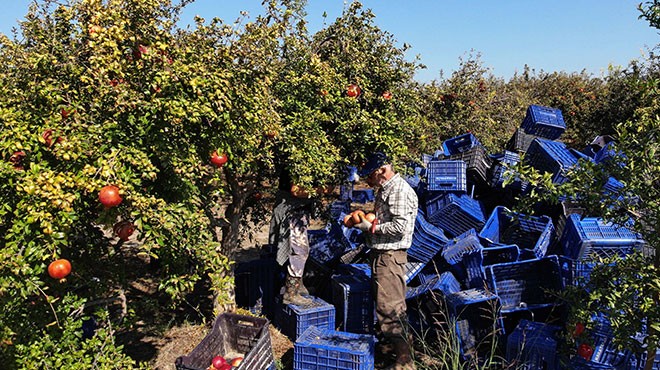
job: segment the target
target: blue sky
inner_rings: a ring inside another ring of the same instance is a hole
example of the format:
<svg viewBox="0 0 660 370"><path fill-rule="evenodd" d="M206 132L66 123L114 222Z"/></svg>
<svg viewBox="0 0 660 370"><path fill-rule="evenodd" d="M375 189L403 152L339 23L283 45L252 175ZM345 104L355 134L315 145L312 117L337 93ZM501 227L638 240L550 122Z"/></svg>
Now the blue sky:
<svg viewBox="0 0 660 370"><path fill-rule="evenodd" d="M481 59L494 75L509 78L527 64L536 70L578 72L584 69L598 77L607 70L608 65L625 66L631 59L642 59L648 53L647 48L660 44L660 38L656 30L649 27L647 22L638 18L639 12L636 7L640 0L564 0L544 1L522 0L408 0L362 0L364 7L372 9L376 17L375 22L380 28L393 34L400 44L404 42L412 45L409 56L420 55L422 61L428 68L418 73L416 77L419 81L426 82L439 78L441 69L446 77L459 67L459 58L466 57L471 50L481 54ZM246 10L253 16L262 12L261 0L197 0L184 11L183 20L188 22L196 14L208 19L218 17L228 22L238 18L240 10ZM348 1L338 0L309 0L308 11L309 30L315 32L339 16ZM3 1L3 10L0 14L0 32L8 33L26 13L30 0ZM328 18L321 17L325 11Z"/></svg>

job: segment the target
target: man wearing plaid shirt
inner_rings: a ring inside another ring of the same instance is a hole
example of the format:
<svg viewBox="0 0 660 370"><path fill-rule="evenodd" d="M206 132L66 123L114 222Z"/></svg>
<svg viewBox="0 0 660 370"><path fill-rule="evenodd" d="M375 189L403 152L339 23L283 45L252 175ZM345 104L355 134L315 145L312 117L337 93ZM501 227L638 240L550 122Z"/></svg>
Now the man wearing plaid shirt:
<svg viewBox="0 0 660 370"><path fill-rule="evenodd" d="M378 323L381 334L392 342L397 359L390 369L416 369L411 356L410 339L408 335L405 296L406 289L405 268L407 261L407 249L411 246L416 216L418 211L418 199L416 193L404 179L394 171L386 156L382 153L374 153L360 171L360 176L365 177L368 185L377 189L375 199L375 209L376 219L371 223L364 218L355 226L367 234L370 246L372 285L372 293L375 298Z"/></svg>

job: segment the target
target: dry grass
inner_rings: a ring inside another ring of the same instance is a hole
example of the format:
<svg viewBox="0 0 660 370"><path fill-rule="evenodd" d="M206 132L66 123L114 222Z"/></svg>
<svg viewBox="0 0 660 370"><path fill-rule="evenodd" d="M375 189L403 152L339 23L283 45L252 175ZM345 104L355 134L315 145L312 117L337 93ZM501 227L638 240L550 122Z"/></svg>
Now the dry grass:
<svg viewBox="0 0 660 370"><path fill-rule="evenodd" d="M210 329L204 325L198 325L184 324L183 326L175 327L166 332L159 348L157 356L152 364L154 369L163 370L175 370L175 361L177 357L187 354L192 351L197 344L204 338Z"/></svg>

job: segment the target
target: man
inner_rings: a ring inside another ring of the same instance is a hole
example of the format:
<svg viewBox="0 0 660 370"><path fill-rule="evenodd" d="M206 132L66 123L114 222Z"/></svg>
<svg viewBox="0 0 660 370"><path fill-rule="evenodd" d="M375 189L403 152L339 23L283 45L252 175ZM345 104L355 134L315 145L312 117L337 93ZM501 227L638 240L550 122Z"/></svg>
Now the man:
<svg viewBox="0 0 660 370"><path fill-rule="evenodd" d="M386 156L379 152L371 156L359 172L360 176L365 177L369 186L377 189L375 197L375 209L376 219L371 223L364 218L355 226L367 234L370 246L372 282L372 293L375 299L378 324L381 334L392 343L398 360L389 369L416 369L411 356L410 338L408 334L405 297L406 288L405 275L405 266L407 262L407 249L411 246L415 220L418 210L418 199L416 193L404 179L394 171Z"/></svg>
<svg viewBox="0 0 660 370"><path fill-rule="evenodd" d="M282 303L305 306L311 304L312 300L301 295L308 294L302 282L304 271L310 248L307 232L314 204L313 199L306 193L291 183L291 179L287 171L283 170L280 175L279 185L269 231L269 243L277 247L276 262L286 269L286 275Z"/></svg>

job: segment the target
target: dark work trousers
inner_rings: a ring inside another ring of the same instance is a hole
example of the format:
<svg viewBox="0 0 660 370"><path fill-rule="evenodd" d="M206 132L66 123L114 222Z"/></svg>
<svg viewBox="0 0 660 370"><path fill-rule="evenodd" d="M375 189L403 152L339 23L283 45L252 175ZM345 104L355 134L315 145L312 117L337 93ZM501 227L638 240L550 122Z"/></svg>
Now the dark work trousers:
<svg viewBox="0 0 660 370"><path fill-rule="evenodd" d="M384 250L370 249L371 258L372 290L376 305L376 311L379 328L383 336L390 338L395 337L400 337L405 338L405 332L407 329L407 323L405 294L406 290L405 273L405 266L407 262L407 250Z"/></svg>

